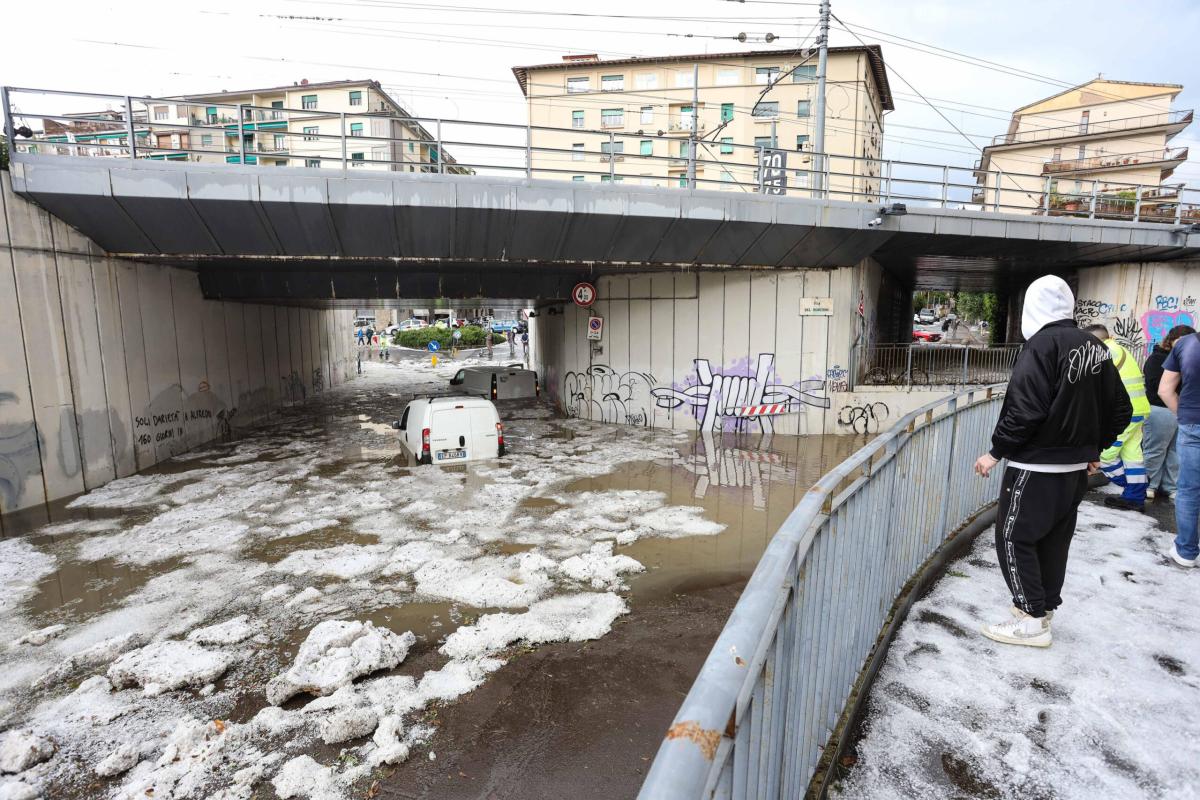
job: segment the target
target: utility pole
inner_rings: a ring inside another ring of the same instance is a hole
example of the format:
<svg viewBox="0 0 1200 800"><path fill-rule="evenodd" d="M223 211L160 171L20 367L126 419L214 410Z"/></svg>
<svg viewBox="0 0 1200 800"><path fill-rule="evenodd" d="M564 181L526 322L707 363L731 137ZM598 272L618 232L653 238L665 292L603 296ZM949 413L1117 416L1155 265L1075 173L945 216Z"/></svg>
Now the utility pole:
<svg viewBox="0 0 1200 800"><path fill-rule="evenodd" d="M699 125L698 107L699 103L698 86L698 62L693 64L693 95L691 129L689 133L689 147L687 167L687 183L690 190L696 190L696 168L697 132Z"/></svg>
<svg viewBox="0 0 1200 800"><path fill-rule="evenodd" d="M818 190L824 189L824 173L826 169L825 144L826 90L830 12L830 0L821 0L819 12L819 32L818 37L819 55L818 62L813 145L816 155L815 164L818 168L815 178L815 185Z"/></svg>

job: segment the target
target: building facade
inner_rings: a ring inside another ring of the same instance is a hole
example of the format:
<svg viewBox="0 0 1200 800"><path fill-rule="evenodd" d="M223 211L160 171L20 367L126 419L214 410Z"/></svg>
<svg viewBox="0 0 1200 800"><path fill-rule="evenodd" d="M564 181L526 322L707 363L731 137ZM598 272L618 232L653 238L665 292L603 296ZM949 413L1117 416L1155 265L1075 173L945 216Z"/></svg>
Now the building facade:
<svg viewBox="0 0 1200 800"><path fill-rule="evenodd" d="M1170 140L1192 122L1192 110L1173 110L1172 103L1183 87L1175 84L1141 83L1096 79L1014 111L1007 133L997 136L983 151L976 173L977 187L972 201L999 211L1063 214L1090 213L1113 218L1149 218L1174 216L1181 186L1167 182L1176 167L1188 159L1187 147L1171 147Z"/></svg>
<svg viewBox="0 0 1200 800"><path fill-rule="evenodd" d="M242 163L275 166L342 168L343 158L351 168L413 172L464 172L447 153L440 152L436 136L432 135L373 80L300 83L286 86L232 92L224 91L134 102L135 145L144 158L210 163ZM44 120L46 138L71 155L128 156L123 111L76 115L80 120Z"/></svg>
<svg viewBox="0 0 1200 800"><path fill-rule="evenodd" d="M696 147L696 188L758 192L758 161L763 147L786 151L787 194L809 195L821 165L813 150L817 57L815 51L773 50L736 53L602 60L592 56L567 56L561 62L513 68L526 99L534 176L589 182L620 182L659 186L688 186L689 149ZM884 114L894 108L880 47L830 47L828 59L825 138L831 196L838 200L873 199L878 190Z"/></svg>

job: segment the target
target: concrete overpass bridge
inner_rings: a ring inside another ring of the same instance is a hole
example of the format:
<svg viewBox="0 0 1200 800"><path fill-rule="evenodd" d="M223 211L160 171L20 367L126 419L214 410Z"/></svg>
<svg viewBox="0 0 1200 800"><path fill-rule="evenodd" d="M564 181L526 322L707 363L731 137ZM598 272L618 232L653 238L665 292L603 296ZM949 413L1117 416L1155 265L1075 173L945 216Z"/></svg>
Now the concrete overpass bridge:
<svg viewBox="0 0 1200 800"><path fill-rule="evenodd" d="M1037 275L1115 263L1178 260L1200 256L1200 233L1189 226L1009 214L908 204L904 215L881 214L881 203L695 191L480 176L217 165L59 156L15 155L12 188L89 237L110 254L197 269L205 297L349 306L367 299L508 297L533 302L565 299L573 282L588 276L661 271L837 268L874 258L902 287L1016 290Z"/></svg>

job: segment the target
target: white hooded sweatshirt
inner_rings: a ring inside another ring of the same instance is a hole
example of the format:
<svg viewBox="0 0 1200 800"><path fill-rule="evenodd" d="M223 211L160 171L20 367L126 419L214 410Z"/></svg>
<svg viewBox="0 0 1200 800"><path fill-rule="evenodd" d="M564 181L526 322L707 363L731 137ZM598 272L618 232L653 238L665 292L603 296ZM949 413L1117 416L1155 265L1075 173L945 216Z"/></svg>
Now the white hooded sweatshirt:
<svg viewBox="0 0 1200 800"><path fill-rule="evenodd" d="M1074 319L1074 296L1066 282L1060 277L1053 275L1046 275L1032 282L1026 292L1022 315L1021 330L1023 336L1027 342L1047 324L1065 319ZM1009 467L1043 473L1060 473L1073 472L1087 469L1087 463L1069 464L1035 464L1019 462L1010 462Z"/></svg>
<svg viewBox="0 0 1200 800"><path fill-rule="evenodd" d="M1021 332L1026 341L1030 339L1047 324L1064 319L1073 319L1075 299L1067 283L1060 276L1048 275L1035 280L1027 289L1024 302L1021 325Z"/></svg>

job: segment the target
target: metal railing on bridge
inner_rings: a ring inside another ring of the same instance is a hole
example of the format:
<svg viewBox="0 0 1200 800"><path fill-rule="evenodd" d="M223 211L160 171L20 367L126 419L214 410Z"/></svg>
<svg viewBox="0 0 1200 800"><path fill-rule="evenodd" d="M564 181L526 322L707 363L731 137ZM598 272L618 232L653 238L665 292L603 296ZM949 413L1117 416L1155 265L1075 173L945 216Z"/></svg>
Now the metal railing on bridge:
<svg viewBox="0 0 1200 800"><path fill-rule="evenodd" d="M945 344L915 344L881 344L854 348L852 373L855 388L862 386L942 387L997 384L1007 381L1021 348L1019 344L991 346L976 346Z"/></svg>
<svg viewBox="0 0 1200 800"><path fill-rule="evenodd" d="M972 473L975 455L986 451L1001 399L1002 387L988 387L931 402L903 418L825 476L805 496L772 539L668 731L639 795L642 800L696 800L712 798L789 799L803 797L901 588L947 537L996 500L1001 471L984 480Z"/></svg>
<svg viewBox="0 0 1200 800"><path fill-rule="evenodd" d="M49 154L293 167L489 175L709 190L928 207L1188 225L1200 224L1200 192L1180 186L1143 185L1082 177L1067 182L1052 171L1025 173L817 152L798 140L796 148L737 143L706 129L703 121L657 113L648 121L631 113L604 117L601 128L553 127L416 116L388 116L378 111L350 112L271 107L181 98L138 97L0 86L5 128L16 154ZM103 112L71 111L101 104L110 106ZM53 98L58 107L38 108ZM399 124L375 125L382 118Z"/></svg>

